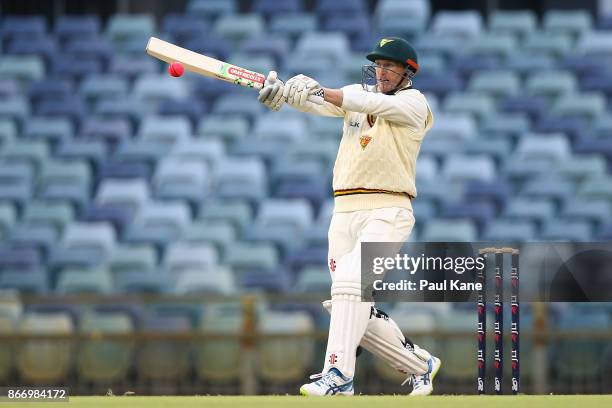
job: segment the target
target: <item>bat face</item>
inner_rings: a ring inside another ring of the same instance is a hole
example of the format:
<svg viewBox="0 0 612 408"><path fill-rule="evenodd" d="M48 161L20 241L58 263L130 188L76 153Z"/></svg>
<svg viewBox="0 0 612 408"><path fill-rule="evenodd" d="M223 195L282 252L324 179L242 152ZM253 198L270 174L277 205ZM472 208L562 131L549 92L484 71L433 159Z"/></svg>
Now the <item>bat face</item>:
<svg viewBox="0 0 612 408"><path fill-rule="evenodd" d="M215 78L250 88L260 89L264 86L265 78L263 74L245 69L192 51L154 37L150 37L145 51L150 55L167 63L178 62L182 64L186 70L202 75Z"/></svg>

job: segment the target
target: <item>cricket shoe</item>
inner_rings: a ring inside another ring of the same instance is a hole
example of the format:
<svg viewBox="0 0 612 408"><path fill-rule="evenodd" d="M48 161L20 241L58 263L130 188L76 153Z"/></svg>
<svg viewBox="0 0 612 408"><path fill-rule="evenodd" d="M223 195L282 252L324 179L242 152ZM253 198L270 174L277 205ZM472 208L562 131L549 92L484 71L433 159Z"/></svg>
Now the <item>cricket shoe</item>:
<svg viewBox="0 0 612 408"><path fill-rule="evenodd" d="M431 356L428 362L429 369L427 373L422 375L412 375L408 382L412 382L413 386L413 391L408 395L413 396L425 396L430 395L433 391L433 381L439 370L441 366L441 360L435 356Z"/></svg>
<svg viewBox="0 0 612 408"><path fill-rule="evenodd" d="M334 367L332 367L324 374L317 374L310 377L312 379L321 377L316 381L300 386L300 394L306 396L321 396L344 395L353 395L354 393L352 378L347 377L342 374L341 371Z"/></svg>

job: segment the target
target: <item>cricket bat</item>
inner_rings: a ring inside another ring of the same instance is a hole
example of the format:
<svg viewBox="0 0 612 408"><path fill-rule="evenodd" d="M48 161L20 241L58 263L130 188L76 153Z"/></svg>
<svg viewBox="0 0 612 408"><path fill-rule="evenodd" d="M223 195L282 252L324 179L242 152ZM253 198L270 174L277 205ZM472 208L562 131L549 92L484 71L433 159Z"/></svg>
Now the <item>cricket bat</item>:
<svg viewBox="0 0 612 408"><path fill-rule="evenodd" d="M181 63L186 70L193 72L197 74L233 83L242 86L259 90L264 86L266 75L240 67L178 46L155 37L150 37L146 49L147 54L158 59L168 63L177 62ZM308 100L314 103L320 104L324 103L322 89L318 92L308 96Z"/></svg>

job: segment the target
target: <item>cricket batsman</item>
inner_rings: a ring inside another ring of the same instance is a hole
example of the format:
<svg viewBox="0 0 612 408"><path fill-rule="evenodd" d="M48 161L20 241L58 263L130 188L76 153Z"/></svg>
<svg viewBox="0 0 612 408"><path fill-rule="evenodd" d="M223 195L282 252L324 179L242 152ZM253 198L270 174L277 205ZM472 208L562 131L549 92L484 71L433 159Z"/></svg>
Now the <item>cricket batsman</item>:
<svg viewBox="0 0 612 408"><path fill-rule="evenodd" d="M416 51L405 39L394 37L382 38L366 57L374 64L362 67L362 84L349 85L339 89L324 88L316 80L303 75L295 76L283 84L274 71L270 72L257 100L276 112L285 103L302 112L344 118L343 133L333 171L334 208L328 234L329 245L328 260L331 277L331 299L322 303L331 314L326 354L322 373L311 377L314 381L300 387L302 396L354 395L353 379L358 346L362 346L407 376L406 382L412 382L413 390L410 395L430 395L433 390L433 380L441 365L440 360L404 337L396 323L384 312L375 308L373 302L363 302L361 298L361 275L360 262L361 242L403 242L409 237L415 222L411 202L416 196L415 178L416 162L422 140L433 124L433 115L424 95L412 87L412 79L419 69ZM310 95L323 96L321 104L308 101Z"/></svg>

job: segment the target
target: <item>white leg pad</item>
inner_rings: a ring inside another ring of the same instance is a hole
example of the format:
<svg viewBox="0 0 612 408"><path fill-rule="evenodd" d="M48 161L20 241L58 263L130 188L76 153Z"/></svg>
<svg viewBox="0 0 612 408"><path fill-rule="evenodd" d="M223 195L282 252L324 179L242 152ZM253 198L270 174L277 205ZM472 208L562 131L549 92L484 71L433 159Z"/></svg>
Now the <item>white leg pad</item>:
<svg viewBox="0 0 612 408"><path fill-rule="evenodd" d="M430 353L416 345L413 347L407 342L403 334L397 325L391 318L384 314L378 313L370 313L366 330L361 340L360 345L373 354L387 362L393 368L405 374L409 375L413 374L420 375L427 373L428 369L428 361L431 357ZM324 308L333 314L334 303L328 300L323 302Z"/></svg>
<svg viewBox="0 0 612 408"><path fill-rule="evenodd" d="M332 306L329 334L323 372L327 372L330 367L337 367L346 377L353 377L355 369L356 350L363 336L368 324L372 302L361 302L361 285L355 282L335 281L332 285Z"/></svg>

